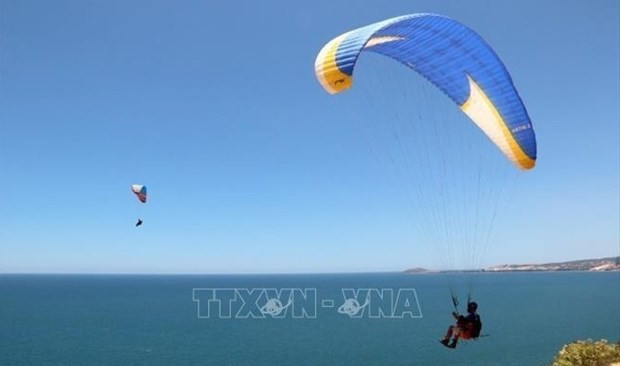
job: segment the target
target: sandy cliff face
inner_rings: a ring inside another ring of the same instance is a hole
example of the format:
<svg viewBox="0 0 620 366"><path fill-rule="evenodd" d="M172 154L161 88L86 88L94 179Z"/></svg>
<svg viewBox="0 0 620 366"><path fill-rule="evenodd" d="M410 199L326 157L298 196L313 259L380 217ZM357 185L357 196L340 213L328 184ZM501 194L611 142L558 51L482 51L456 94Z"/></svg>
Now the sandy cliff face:
<svg viewBox="0 0 620 366"><path fill-rule="evenodd" d="M487 271L620 271L620 257L611 257L605 258L555 263L537 264L502 265L501 265L488 268Z"/></svg>

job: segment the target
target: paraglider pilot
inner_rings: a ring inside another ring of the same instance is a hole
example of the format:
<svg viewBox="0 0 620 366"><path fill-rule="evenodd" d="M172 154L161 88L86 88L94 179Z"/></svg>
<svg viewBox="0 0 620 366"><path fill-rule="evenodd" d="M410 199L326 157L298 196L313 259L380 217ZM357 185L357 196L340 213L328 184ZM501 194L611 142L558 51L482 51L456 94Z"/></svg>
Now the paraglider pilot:
<svg viewBox="0 0 620 366"><path fill-rule="evenodd" d="M476 302L468 302L467 310L468 314L467 316L460 315L456 312L451 313L457 321L456 325L450 326L444 337L440 342L445 346L451 348L456 348L459 338L466 339L475 339L479 337L482 325L480 317L476 312L478 306ZM453 341L449 343L451 336Z"/></svg>
<svg viewBox="0 0 620 366"><path fill-rule="evenodd" d="M143 224L141 223L143 223L141 219L138 219L137 223L134 225L137 227L141 225Z"/></svg>

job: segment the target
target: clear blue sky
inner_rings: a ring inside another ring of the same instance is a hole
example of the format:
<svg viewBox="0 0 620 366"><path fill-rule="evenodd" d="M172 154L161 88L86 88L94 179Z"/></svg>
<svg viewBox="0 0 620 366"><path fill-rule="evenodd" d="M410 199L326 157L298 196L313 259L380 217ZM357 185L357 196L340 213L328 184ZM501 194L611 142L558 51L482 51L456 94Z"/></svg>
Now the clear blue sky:
<svg viewBox="0 0 620 366"><path fill-rule="evenodd" d="M495 49L508 68L533 120L539 144L539 165L525 176L497 226L497 244L484 259L484 264L535 262L617 255L619 250L619 119L619 1L611 0L557 2L553 1L399 1L363 3L359 1L61 1L3 0L0 4L0 272L301 272L391 270L436 264L430 252L415 243L398 198L370 158L363 142L347 122L333 118L331 99L314 79L313 62L323 44L342 32L386 18L409 13L432 12L453 17L479 32ZM131 183L147 184L151 201L140 209L128 189ZM138 214L145 218L145 225L137 229L132 226Z"/></svg>

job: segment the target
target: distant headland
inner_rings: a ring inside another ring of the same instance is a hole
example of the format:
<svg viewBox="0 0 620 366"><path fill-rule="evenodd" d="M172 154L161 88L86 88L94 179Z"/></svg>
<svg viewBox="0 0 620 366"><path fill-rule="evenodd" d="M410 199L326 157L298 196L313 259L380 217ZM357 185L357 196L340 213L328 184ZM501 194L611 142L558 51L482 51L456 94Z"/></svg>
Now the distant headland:
<svg viewBox="0 0 620 366"><path fill-rule="evenodd" d="M490 268L475 270L449 270L435 271L422 268L414 268L408 269L402 272L409 274L415 274L444 272L529 272L570 271L589 271L593 272L616 271L620 271L620 256L616 257L610 257L594 259L577 260L564 262L559 262L539 264L507 264L489 267Z"/></svg>

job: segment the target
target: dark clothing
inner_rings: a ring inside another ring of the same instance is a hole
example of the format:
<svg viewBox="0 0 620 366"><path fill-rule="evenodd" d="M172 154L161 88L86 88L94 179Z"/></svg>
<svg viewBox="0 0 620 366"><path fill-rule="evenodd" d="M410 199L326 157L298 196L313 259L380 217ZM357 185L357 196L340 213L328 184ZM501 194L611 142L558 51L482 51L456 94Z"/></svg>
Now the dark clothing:
<svg viewBox="0 0 620 366"><path fill-rule="evenodd" d="M482 325L479 314L474 313L470 313L466 316L460 315L457 321L457 326L466 334L462 334L463 338L478 338L482 327Z"/></svg>
<svg viewBox="0 0 620 366"><path fill-rule="evenodd" d="M480 322L480 318L478 314L474 313L471 313L466 316L464 316L462 315L458 317L458 322L461 323L461 322L466 323L473 323Z"/></svg>
<svg viewBox="0 0 620 366"><path fill-rule="evenodd" d="M480 321L480 318L478 314L474 313L469 313L465 318L466 321L471 322Z"/></svg>
<svg viewBox="0 0 620 366"><path fill-rule="evenodd" d="M453 314L457 320L456 326L450 326L441 343L451 348L455 348L459 338L470 339L479 337L482 326L479 315L474 312L470 312L467 316L459 315L456 313ZM448 344L448 340L453 337L452 343Z"/></svg>
<svg viewBox="0 0 620 366"><path fill-rule="evenodd" d="M456 312L452 313L453 317L457 320L456 325L450 326L444 337L444 339L440 341L444 346L451 348L455 348L459 339L459 338L468 339L477 339L480 335L482 325L480 317L476 312L478 307L477 303L468 301L468 305L467 309L468 313L466 316L460 315ZM452 343L448 342L452 336Z"/></svg>

